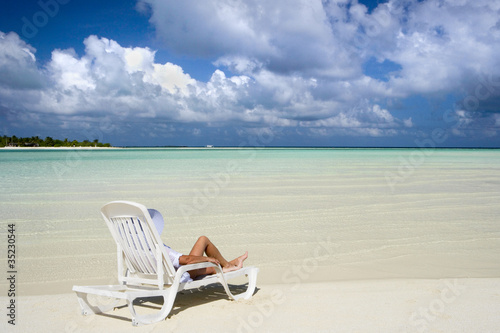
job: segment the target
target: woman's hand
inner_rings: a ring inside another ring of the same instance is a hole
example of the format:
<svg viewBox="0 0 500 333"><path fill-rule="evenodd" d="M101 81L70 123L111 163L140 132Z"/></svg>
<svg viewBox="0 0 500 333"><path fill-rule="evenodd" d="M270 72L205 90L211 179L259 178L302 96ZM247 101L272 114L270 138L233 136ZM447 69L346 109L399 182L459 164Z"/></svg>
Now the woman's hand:
<svg viewBox="0 0 500 333"><path fill-rule="evenodd" d="M206 257L208 262L215 263L213 264L220 265L219 259L218 261L217 259L210 257Z"/></svg>
<svg viewBox="0 0 500 333"><path fill-rule="evenodd" d="M187 255L182 255L179 259L180 266L181 265L192 264L206 262L210 262L220 266L220 262L216 259L212 257L201 256Z"/></svg>

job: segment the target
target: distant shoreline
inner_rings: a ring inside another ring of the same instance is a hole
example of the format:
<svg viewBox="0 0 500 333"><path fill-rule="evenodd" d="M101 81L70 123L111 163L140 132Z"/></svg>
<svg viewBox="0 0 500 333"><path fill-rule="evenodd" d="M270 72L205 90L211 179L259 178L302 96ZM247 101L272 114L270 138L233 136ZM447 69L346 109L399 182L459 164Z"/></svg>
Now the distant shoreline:
<svg viewBox="0 0 500 333"><path fill-rule="evenodd" d="M491 150L500 149L500 147L374 147L352 146L213 146L209 147L205 146L117 146L121 148L132 149L205 149L209 150L226 149L374 149L372 150L381 149L437 149L435 150L444 149L454 149L461 150L459 149L473 150L480 149L487 150Z"/></svg>
<svg viewBox="0 0 500 333"><path fill-rule="evenodd" d="M0 147L0 149L9 150L97 150L118 149L122 149L122 147L102 147L82 146L78 146L72 147L68 146L64 146L62 147Z"/></svg>
<svg viewBox="0 0 500 333"><path fill-rule="evenodd" d="M200 146L118 146L104 147L82 146L71 146L49 147L12 147L7 146L3 147L0 147L0 150L6 150L10 151L21 150L90 150L137 149L167 149L190 150L200 149L207 150L220 150L243 149L284 149L301 149L305 150L309 149L328 150L343 150L347 149L360 150L364 149L369 150L385 149L390 150L404 149L413 150L425 149L426 150L498 150L500 147L422 147L344 147L310 146L271 146L267 147L259 146L246 146L242 147L238 146L216 146L212 147Z"/></svg>

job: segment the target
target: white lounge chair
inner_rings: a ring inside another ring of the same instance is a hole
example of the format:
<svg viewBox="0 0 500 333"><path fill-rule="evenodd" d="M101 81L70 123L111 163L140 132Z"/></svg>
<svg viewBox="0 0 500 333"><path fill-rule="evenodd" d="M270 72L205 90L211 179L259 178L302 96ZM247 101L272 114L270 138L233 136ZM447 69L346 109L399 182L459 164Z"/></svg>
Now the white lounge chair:
<svg viewBox="0 0 500 333"><path fill-rule="evenodd" d="M74 286L72 290L76 292L83 315L93 314L110 311L125 299L132 316L132 322L134 326L153 323L164 320L170 312L178 291L197 288L215 283L221 283L230 299L235 300L242 299L249 299L254 293L258 271L257 267L247 267L227 273L223 273L221 266L209 262L187 265L183 265L176 271L173 266L165 247L146 207L137 203L125 201L116 201L106 204L101 210L104 218L117 245L118 265L118 277L119 285ZM163 296L163 305L157 313L140 315L136 312L133 302L137 299ZM202 279L184 283L180 282L183 273L188 271L207 267L215 267L217 274L209 275ZM233 296L226 281L243 275L248 276L248 286L245 292ZM88 298L89 294L107 297L114 299L112 303L91 305Z"/></svg>

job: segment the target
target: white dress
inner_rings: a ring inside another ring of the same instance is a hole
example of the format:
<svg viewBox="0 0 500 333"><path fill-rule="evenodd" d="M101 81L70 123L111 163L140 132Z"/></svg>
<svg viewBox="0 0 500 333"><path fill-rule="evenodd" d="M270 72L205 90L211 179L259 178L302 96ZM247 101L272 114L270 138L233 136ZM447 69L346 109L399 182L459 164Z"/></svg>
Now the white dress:
<svg viewBox="0 0 500 333"><path fill-rule="evenodd" d="M179 259L182 254L172 249L169 246L165 245L167 252L173 265L176 270L180 267ZM180 280L180 283L183 283L192 281L192 280L188 272L184 272Z"/></svg>

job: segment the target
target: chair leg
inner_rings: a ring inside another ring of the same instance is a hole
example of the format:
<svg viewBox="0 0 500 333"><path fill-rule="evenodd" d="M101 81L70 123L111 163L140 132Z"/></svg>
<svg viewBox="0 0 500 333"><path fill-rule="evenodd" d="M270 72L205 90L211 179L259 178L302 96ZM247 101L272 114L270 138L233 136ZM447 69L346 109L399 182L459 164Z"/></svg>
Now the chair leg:
<svg viewBox="0 0 500 333"><path fill-rule="evenodd" d="M249 299L252 297L256 287L257 276L259 269L257 268L255 268L251 270L248 275L249 283L247 290L242 296L243 299Z"/></svg>
<svg viewBox="0 0 500 333"><path fill-rule="evenodd" d="M226 293L232 300L247 299L251 298L255 290L256 286L256 282L257 278L258 268L252 268L247 275L249 280L248 286L246 291L243 293L237 295L233 295L229 288L229 287L225 279L222 274L223 273L218 273L220 282L223 286L226 292Z"/></svg>
<svg viewBox="0 0 500 333"><path fill-rule="evenodd" d="M154 314L142 315L137 314L134 307L133 302L136 299L127 299L127 303L129 308L129 310L132 316L132 322L133 326L145 325L155 323L163 320L167 317L171 310L176 296L176 292L166 291L161 295L163 299L163 303L162 307L158 312Z"/></svg>
<svg viewBox="0 0 500 333"><path fill-rule="evenodd" d="M109 311L113 309L119 304L121 300L119 299L114 299L110 302L112 303L104 304L98 304L94 305L90 304L89 300L88 299L88 293L78 292L77 293L78 301L82 309L82 314L84 315L88 315L101 313Z"/></svg>

